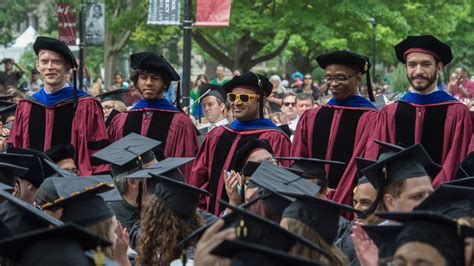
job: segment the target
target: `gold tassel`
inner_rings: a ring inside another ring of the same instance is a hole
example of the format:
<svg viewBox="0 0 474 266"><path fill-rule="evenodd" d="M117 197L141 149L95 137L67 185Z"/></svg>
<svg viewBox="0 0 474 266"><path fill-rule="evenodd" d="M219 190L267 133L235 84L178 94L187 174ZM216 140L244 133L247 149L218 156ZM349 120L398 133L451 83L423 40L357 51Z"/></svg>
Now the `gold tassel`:
<svg viewBox="0 0 474 266"><path fill-rule="evenodd" d="M105 264L105 256L103 252L101 246L97 247L95 256L94 261L94 262L96 266L101 266Z"/></svg>

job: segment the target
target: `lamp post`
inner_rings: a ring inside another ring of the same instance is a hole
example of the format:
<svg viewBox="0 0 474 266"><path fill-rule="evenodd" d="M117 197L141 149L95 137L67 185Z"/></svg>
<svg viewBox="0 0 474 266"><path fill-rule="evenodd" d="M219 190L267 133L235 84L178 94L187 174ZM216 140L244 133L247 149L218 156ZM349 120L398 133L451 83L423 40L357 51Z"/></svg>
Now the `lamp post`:
<svg viewBox="0 0 474 266"><path fill-rule="evenodd" d="M372 44L372 79L375 79L375 75L376 57L376 25L377 23L375 19L375 18L370 17L372 18L369 18L369 22L371 23L373 29Z"/></svg>
<svg viewBox="0 0 474 266"><path fill-rule="evenodd" d="M182 24L183 26L183 73L181 86L182 88L182 98L184 99L189 96L190 92L190 87L191 65L191 60L192 38L192 28L193 24L192 17L192 0L184 0L184 20ZM190 103L183 103L187 105Z"/></svg>

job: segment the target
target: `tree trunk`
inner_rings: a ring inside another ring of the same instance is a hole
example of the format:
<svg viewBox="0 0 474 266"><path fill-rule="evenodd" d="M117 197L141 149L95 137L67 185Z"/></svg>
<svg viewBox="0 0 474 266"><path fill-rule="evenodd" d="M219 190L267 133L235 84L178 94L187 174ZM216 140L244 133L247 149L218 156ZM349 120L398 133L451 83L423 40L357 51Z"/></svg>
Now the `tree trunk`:
<svg viewBox="0 0 474 266"><path fill-rule="evenodd" d="M113 83L114 76L113 76L115 72L117 72L119 53L120 52L115 52L110 50L110 48L108 49L106 48L104 52L104 84L108 90L109 86Z"/></svg>
<svg viewBox="0 0 474 266"><path fill-rule="evenodd" d="M265 44L253 39L249 32L240 37L236 42L234 53L230 53L221 49L222 45L212 43L210 39L204 35L201 31L195 30L193 33L193 39L203 50L221 64L232 70L239 68L245 72L250 70L254 66L260 63L270 60L280 54L286 46L289 40L288 35L275 50L261 56L255 58L254 56L264 48ZM212 40L212 41L216 42L216 40Z"/></svg>

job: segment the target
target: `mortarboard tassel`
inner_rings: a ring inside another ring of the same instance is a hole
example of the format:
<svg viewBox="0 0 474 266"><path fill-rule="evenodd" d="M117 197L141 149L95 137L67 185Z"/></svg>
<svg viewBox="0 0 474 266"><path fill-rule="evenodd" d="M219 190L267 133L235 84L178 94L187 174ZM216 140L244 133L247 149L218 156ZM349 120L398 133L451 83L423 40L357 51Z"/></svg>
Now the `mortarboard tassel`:
<svg viewBox="0 0 474 266"><path fill-rule="evenodd" d="M375 99L374 94L372 88L371 80L370 76L370 72L367 68L366 75L366 80L368 92L369 98L371 102L375 102ZM367 61L366 64L368 64Z"/></svg>
<svg viewBox="0 0 474 266"><path fill-rule="evenodd" d="M177 87L176 100L176 106L178 110L182 111L181 107L180 98L181 90L180 85L181 81L178 81Z"/></svg>
<svg viewBox="0 0 474 266"><path fill-rule="evenodd" d="M385 177L384 179L377 190L377 194L375 199L371 206L366 210L363 213L360 217L364 219L366 218L374 212L375 212L378 206L380 201L381 201L384 194L383 192L384 188L386 185L387 180Z"/></svg>
<svg viewBox="0 0 474 266"><path fill-rule="evenodd" d="M78 97L77 78L77 74L76 69L73 69L73 82L74 86L73 95L73 108L75 109L77 106Z"/></svg>

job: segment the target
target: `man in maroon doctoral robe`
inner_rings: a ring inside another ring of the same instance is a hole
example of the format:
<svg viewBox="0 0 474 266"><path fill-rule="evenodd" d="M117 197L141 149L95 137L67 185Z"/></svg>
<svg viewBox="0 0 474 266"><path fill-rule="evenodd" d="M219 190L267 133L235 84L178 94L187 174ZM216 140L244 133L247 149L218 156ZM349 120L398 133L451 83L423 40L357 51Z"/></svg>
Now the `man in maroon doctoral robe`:
<svg viewBox="0 0 474 266"><path fill-rule="evenodd" d="M47 37L38 37L32 47L38 57L36 66L44 81L44 86L29 99L20 100L16 111L14 124L9 136L9 142L13 147L28 148L43 151L60 144L72 144L76 152L75 157L79 175L85 176L107 171L108 165L93 166L90 159L95 152L105 147L109 143L103 116L101 105L95 98L65 82L65 75L72 69L77 68L76 60L67 45L59 40Z"/></svg>
<svg viewBox="0 0 474 266"><path fill-rule="evenodd" d="M452 180L458 165L467 155L473 132L471 115L467 107L446 92L437 88L437 81L444 66L450 63L453 57L449 46L430 35L423 36L410 36L395 46L396 57L406 65L408 79L411 85L410 91L405 94L400 100L383 108L379 113L376 124L372 128L373 132L368 143L366 158L371 159L376 159L379 152L378 145L371 140L376 139L396 144L402 144L406 146L421 143L435 163L442 165L442 169L433 179L433 188L443 183Z"/></svg>
<svg viewBox="0 0 474 266"><path fill-rule="evenodd" d="M368 58L350 51L336 51L331 53L320 55L316 59L321 68L325 69L325 75L323 79L334 96L327 104L304 112L299 121L295 134L292 147L292 156L344 162L347 165L325 165L326 170L328 191L328 196L339 203L352 204L352 192L356 182L357 169L355 157L363 156L371 127L378 109L368 100L358 95L358 87L361 82L363 74L369 75L370 64ZM367 76L367 82L370 87L370 77ZM368 94L373 98L371 87Z"/></svg>
<svg viewBox="0 0 474 266"><path fill-rule="evenodd" d="M165 157L195 157L198 147L198 142L196 130L191 120L163 97L163 92L169 88L171 81L178 81L180 77L173 68L162 56L147 52L143 52L130 55L131 67L135 70L130 77L143 96L131 110L116 115L111 122L108 130L111 141L114 142L133 132L162 142L161 146L154 150L157 159L161 161ZM192 164L187 164L182 169L186 178L188 179Z"/></svg>
<svg viewBox="0 0 474 266"><path fill-rule="evenodd" d="M214 198L206 197L202 197L200 207L211 213L219 215L225 208L219 204L218 199L228 200L224 185L224 175L230 168L231 163L234 159L235 153L243 144L243 139L250 138L267 139L277 156L284 156L289 155L291 143L287 135L281 129L268 119L263 118L263 106L272 89L272 85L268 79L264 76L249 72L235 77L223 86L230 104L233 115L235 119L232 123L212 129L205 138L194 162L189 182L190 184L207 190L213 194Z"/></svg>

